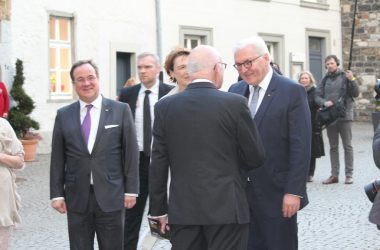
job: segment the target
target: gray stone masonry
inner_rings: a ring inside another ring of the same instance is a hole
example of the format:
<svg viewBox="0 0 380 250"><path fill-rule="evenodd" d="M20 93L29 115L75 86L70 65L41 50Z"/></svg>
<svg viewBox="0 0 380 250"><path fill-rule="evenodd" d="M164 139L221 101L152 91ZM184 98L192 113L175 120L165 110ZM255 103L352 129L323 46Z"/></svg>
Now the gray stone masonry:
<svg viewBox="0 0 380 250"><path fill-rule="evenodd" d="M371 115L375 108L374 99L374 87L376 80L380 78L380 2L377 0L357 0L357 11L353 44L352 57L352 65L351 69L359 80L360 84L360 96L356 102L355 115L355 120L367 121L371 120ZM347 70L349 61L349 54L351 43L351 36L355 0L341 0L342 40L342 47L344 67Z"/></svg>

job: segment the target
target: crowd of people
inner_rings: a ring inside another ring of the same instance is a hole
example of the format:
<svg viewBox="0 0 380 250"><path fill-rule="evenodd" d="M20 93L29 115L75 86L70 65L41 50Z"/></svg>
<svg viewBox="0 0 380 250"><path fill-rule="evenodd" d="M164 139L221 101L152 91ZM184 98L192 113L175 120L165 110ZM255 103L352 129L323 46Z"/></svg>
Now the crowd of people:
<svg viewBox="0 0 380 250"><path fill-rule="evenodd" d="M161 234L169 233L172 249L229 249L233 250L280 249L298 249L297 212L308 204L306 182L312 182L316 166L316 159L325 155L322 129L316 118L319 109L332 106L339 100L344 100L346 115L326 128L330 146L331 176L322 184L331 184L339 182L339 134L342 139L345 157L345 184L353 184L353 154L351 129L353 117L353 99L359 95L357 82L352 72L340 70L337 56L331 54L325 58L326 75L318 85L310 71L301 71L297 83L282 75L278 65L274 63L263 39L256 36L239 41L233 48L234 66L239 76L238 82L231 85L227 93L220 90L226 65L219 52L211 46L201 45L193 49L175 48L166 57L164 68L174 86L160 81L159 76L161 70L160 59L153 53L146 52L137 55L138 84L134 78L129 79L121 90L117 101L109 99L100 94L99 69L92 60L80 60L72 65L70 76L79 100L57 111L53 132L50 174L50 195L52 207L61 213L67 214L70 249L93 249L95 234L100 249L127 249L136 250L144 211L149 197L148 214L159 222ZM1 82L0 91L0 177L4 181L0 186L0 245L6 246L13 226L21 221L17 212L19 203L15 187L15 170L24 168L22 148L7 120L9 102L6 90Z"/></svg>
<svg viewBox="0 0 380 250"><path fill-rule="evenodd" d="M161 234L169 233L173 249L298 249L297 212L308 204L306 182L312 182L317 158L325 155L321 128L316 119L319 108L333 105L344 94L347 115L327 128L330 145L332 175L324 184L338 183L339 165L337 158L338 134L342 136L346 158L346 184L352 184L352 161L351 128L353 98L358 95L358 87L351 71L341 72L336 56L328 56L325 62L327 74L316 88L313 75L307 71L301 72L297 83L282 75L277 64L271 63L271 56L263 39L256 36L239 41L234 48L234 65L240 80L231 86L228 92L219 91L226 66L219 52L211 46L201 45L190 51L183 48L174 48L166 58L164 68L174 86L159 81L161 67L159 59L155 54L146 52L136 56L139 82L121 89L117 102L99 95L98 67L91 61L80 61L74 64L70 73L79 101L58 110L53 133L50 181L52 206L61 213L67 213L71 249L91 249L96 233L100 249L137 249L141 224L148 197L150 217L159 221ZM72 121L64 126L63 121Z"/></svg>

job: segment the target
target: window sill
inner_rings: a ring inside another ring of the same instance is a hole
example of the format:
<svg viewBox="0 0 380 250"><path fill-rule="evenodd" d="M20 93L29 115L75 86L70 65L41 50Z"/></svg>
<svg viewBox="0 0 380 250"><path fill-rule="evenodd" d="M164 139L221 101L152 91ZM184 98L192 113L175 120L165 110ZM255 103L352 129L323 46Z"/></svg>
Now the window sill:
<svg viewBox="0 0 380 250"><path fill-rule="evenodd" d="M317 9L324 10L328 10L329 8L329 4L322 3L318 3L306 1L301 0L300 2L300 6L303 7Z"/></svg>

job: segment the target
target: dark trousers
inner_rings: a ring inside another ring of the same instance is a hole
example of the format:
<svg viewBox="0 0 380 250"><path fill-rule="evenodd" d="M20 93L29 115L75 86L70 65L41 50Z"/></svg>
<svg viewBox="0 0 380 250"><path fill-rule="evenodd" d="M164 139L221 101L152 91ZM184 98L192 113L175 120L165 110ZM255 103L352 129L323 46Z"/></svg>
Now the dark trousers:
<svg viewBox="0 0 380 250"><path fill-rule="evenodd" d="M307 175L311 176L314 176L316 165L316 158L311 158L310 163L309 170L309 174Z"/></svg>
<svg viewBox="0 0 380 250"><path fill-rule="evenodd" d="M146 204L148 193L149 188L148 183L150 158L149 156L145 156L143 152L140 152L139 172L140 186L140 191L139 195L136 200L136 204L133 208L125 210L125 217L124 240L124 250L136 250L138 242L140 229L144 211Z"/></svg>
<svg viewBox="0 0 380 250"><path fill-rule="evenodd" d="M246 250L247 248L249 224L227 224L225 225L170 225L170 229L172 249L173 250Z"/></svg>
<svg viewBox="0 0 380 250"><path fill-rule="evenodd" d="M101 250L115 250L122 249L123 244L124 210L121 210L113 212L103 212L100 208L96 199L92 188L91 188L88 207L87 211L83 213L68 212L67 216L68 220L68 226L70 246L70 250L90 250L94 249L94 237L96 232L99 248Z"/></svg>
<svg viewBox="0 0 380 250"><path fill-rule="evenodd" d="M249 233L248 250L298 250L298 239L297 235L298 231L297 226L297 214L290 218L276 217L272 218L266 216L257 209L251 209L251 221ZM258 202L257 201L250 201L252 202Z"/></svg>

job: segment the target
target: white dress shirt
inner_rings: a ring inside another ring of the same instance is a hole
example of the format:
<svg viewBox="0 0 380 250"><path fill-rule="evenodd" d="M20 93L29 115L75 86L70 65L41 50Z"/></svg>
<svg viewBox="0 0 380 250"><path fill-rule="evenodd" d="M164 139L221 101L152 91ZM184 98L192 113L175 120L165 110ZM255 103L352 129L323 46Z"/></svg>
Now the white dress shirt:
<svg viewBox="0 0 380 250"><path fill-rule="evenodd" d="M91 122L91 126L87 147L89 152L91 155L95 141L98 129L100 117L102 102L102 96L100 95L91 103L86 103L81 100L79 100L80 106L80 120L81 124L82 124L87 112L86 104L87 105L92 104L93 106L91 110L90 109Z"/></svg>
<svg viewBox="0 0 380 250"><path fill-rule="evenodd" d="M138 96L136 104L135 115L135 122L137 139L139 150L139 151L143 151L144 146L143 143L143 137L144 139L143 130L143 123L144 125L143 117L144 101L145 95L145 91L148 90L142 83L141 86ZM159 98L159 80L157 79L156 83L149 89L151 92L149 95L150 109L152 125L153 127L154 117L154 106L158 100Z"/></svg>
<svg viewBox="0 0 380 250"><path fill-rule="evenodd" d="M273 71L271 67L269 67L269 71L268 72L264 78L258 85L260 87L258 103L257 102L256 112L257 114L257 111L262 102L262 101L267 90L273 74ZM250 104L252 99L254 90L254 86L253 85L249 85L249 88L250 92L249 97L248 104Z"/></svg>

